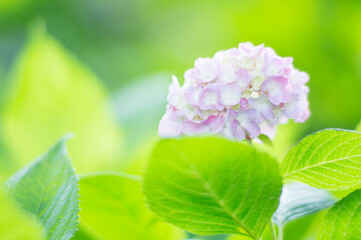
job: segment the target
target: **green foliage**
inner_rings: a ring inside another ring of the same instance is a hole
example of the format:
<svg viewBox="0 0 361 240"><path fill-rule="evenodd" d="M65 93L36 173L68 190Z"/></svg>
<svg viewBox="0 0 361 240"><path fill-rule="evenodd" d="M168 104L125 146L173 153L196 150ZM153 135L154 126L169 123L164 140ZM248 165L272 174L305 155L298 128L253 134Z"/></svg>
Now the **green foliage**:
<svg viewBox="0 0 361 240"><path fill-rule="evenodd" d="M357 190L352 193L337 203L330 209L326 215L323 223L323 227L321 231L318 239L321 240L335 240L333 239L342 240L353 240L360 239L361 233L361 227L360 229L361 221L361 190Z"/></svg>
<svg viewBox="0 0 361 240"><path fill-rule="evenodd" d="M23 51L13 73L11 89L4 108L2 123L2 133L7 148L13 155L13 160L18 162L18 166L37 156L40 152L49 147L49 143L54 142L65 132L74 132L77 137L69 146L77 170L81 172L100 168L117 160L121 147L120 133L117 124L108 110L106 92L93 74L69 54L52 38L45 33L38 25L32 33L31 39Z"/></svg>
<svg viewBox="0 0 361 240"><path fill-rule="evenodd" d="M271 139L266 135L264 134L260 134L258 137L263 143L271 147L273 147L273 143Z"/></svg>
<svg viewBox="0 0 361 240"><path fill-rule="evenodd" d="M314 213L331 206L336 202L336 198L332 194L327 191L311 187L305 184L295 182L283 186L282 193L280 200L280 203L277 210L273 216L273 220L278 226L282 226L289 222L308 215Z"/></svg>
<svg viewBox="0 0 361 240"><path fill-rule="evenodd" d="M188 138L180 140L170 139L160 141L156 146L144 178L144 190L149 207L166 221L198 234L216 234L229 233L247 235L254 239L259 239L264 228L277 207L282 185L281 178L276 160L264 153L260 152L247 144L234 142L218 138Z"/></svg>
<svg viewBox="0 0 361 240"><path fill-rule="evenodd" d="M89 228L102 239L113 240L123 239L142 240L172 240L183 239L183 232L157 219L146 207L141 190L139 177L132 175L108 172L98 174L91 174L87 176L81 177L80 184L81 206L81 227Z"/></svg>
<svg viewBox="0 0 361 240"><path fill-rule="evenodd" d="M357 131L361 132L361 122L360 122L357 127L356 130Z"/></svg>
<svg viewBox="0 0 361 240"><path fill-rule="evenodd" d="M43 225L46 232L47 239L56 240L66 240L71 238L76 230L78 223L78 213L79 209L78 202L78 179L76 175L66 149L65 143L69 135L61 140L44 155L28 166L23 168L11 177L7 183L10 196L26 211L34 215Z"/></svg>
<svg viewBox="0 0 361 240"><path fill-rule="evenodd" d="M289 151L282 163L281 172L286 180L298 180L319 188L339 190L350 188L361 183L361 133L346 130L334 129L327 129L308 136L303 139L294 147Z"/></svg>
<svg viewBox="0 0 361 240"><path fill-rule="evenodd" d="M41 232L42 232L41 226L36 222L29 216L19 209L6 197L1 188L0 189L0 207L1 211L0 218L0 239L5 240L39 240L43 239Z"/></svg>

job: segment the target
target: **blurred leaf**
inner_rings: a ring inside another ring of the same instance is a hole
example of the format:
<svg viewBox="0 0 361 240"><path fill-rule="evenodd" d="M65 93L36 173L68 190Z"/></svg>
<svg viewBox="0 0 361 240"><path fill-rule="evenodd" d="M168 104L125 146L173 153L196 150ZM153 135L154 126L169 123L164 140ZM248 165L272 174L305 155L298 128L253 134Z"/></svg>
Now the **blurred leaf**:
<svg viewBox="0 0 361 240"><path fill-rule="evenodd" d="M361 183L361 134L355 131L351 131L338 129L326 129L307 136L303 139L294 147L289 151L282 163L281 172L286 180L298 180L319 188L332 189L334 190L350 188Z"/></svg>
<svg viewBox="0 0 361 240"><path fill-rule="evenodd" d="M328 212L325 217L322 230L321 231L318 239L323 240L335 240L333 239L342 240L353 240L360 239L361 233L361 227L360 229L361 221L361 190L357 190L352 193L334 205Z"/></svg>
<svg viewBox="0 0 361 240"><path fill-rule="evenodd" d="M3 193L2 189L0 187L0 207L1 211L0 218L0 239L5 240L38 240L43 239L41 226L36 222L31 217L27 215L15 206Z"/></svg>
<svg viewBox="0 0 361 240"><path fill-rule="evenodd" d="M187 239L198 240L226 240L228 239L229 235L224 234L220 235L221 234L213 235L196 235L188 232L187 231L188 235ZM249 240L251 239L249 237L245 237ZM240 236L242 235L237 235Z"/></svg>
<svg viewBox="0 0 361 240"><path fill-rule="evenodd" d="M78 214L79 208L78 201L78 179L76 175L67 152L65 144L70 135L68 135L61 140L44 155L28 166L20 170L9 179L7 183L11 197L25 210L37 217L44 227L46 231L47 239L62 240L66 240L71 238L76 230L78 223Z"/></svg>
<svg viewBox="0 0 361 240"><path fill-rule="evenodd" d="M271 147L273 147L273 143L271 139L266 135L264 134L260 134L258 137L263 143Z"/></svg>
<svg viewBox="0 0 361 240"><path fill-rule="evenodd" d="M126 136L127 146L126 150L129 152L136 151L138 152L139 146L143 146L145 142L150 140L148 139L158 134L157 133L158 125L161 118L165 111L167 102L168 86L171 81L171 74L162 73L142 78L131 84L119 90L112 99L114 111L120 124L124 127L124 131Z"/></svg>
<svg viewBox="0 0 361 240"><path fill-rule="evenodd" d="M226 240L250 240L251 238L247 236L239 235L232 235Z"/></svg>
<svg viewBox="0 0 361 240"><path fill-rule="evenodd" d="M278 226L282 226L289 222L302 217L319 211L323 209L332 206L336 202L336 198L330 193L328 191L315 188L302 183L294 182L295 183L290 183L283 186L282 192L279 205L277 210L273 216L273 220Z"/></svg>
<svg viewBox="0 0 361 240"><path fill-rule="evenodd" d="M7 147L17 161L23 163L33 158L44 149L49 147L48 143L56 141L57 137L65 132L74 132L78 137L68 146L74 159L74 163L78 171L85 171L108 165L116 160L119 156L121 145L119 129L113 117L108 110L106 93L94 75L71 56L52 38L47 35L40 29L35 29L31 39L22 54L13 74L12 83L12 89L3 113L3 134Z"/></svg>
<svg viewBox="0 0 361 240"><path fill-rule="evenodd" d="M249 145L218 138L188 138L180 140L170 139L160 141L156 146L145 175L144 184L144 190L149 207L167 221L195 233L206 235L228 233L248 235L255 239L259 239L261 233L277 207L282 185L281 178L276 160L264 153L258 151Z"/></svg>
<svg viewBox="0 0 361 240"><path fill-rule="evenodd" d="M360 122L357 127L356 130L356 131L361 132L361 122Z"/></svg>
<svg viewBox="0 0 361 240"><path fill-rule="evenodd" d="M316 240L318 234L320 230L320 223L322 220L324 216L326 211L324 210L319 211L319 212L300 218L288 223L284 226L283 233L284 231L283 238L283 239L288 240L286 239L299 240Z"/></svg>
<svg viewBox="0 0 361 240"><path fill-rule="evenodd" d="M160 240L172 240L183 239L183 231L175 228L157 219L147 208L141 191L140 180L137 176L113 172L102 172L83 176L80 181L81 207L81 226L85 226L89 228L99 236L108 240L117 240L121 239L128 240L151 240L155 239Z"/></svg>

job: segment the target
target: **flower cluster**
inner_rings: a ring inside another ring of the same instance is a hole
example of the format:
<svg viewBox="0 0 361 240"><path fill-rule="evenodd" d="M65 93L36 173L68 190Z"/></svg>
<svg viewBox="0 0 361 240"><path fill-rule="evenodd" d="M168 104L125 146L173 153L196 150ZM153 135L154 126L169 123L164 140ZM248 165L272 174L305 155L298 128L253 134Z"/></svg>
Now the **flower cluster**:
<svg viewBox="0 0 361 240"><path fill-rule="evenodd" d="M288 118L298 122L303 122L310 116L307 97L309 90L305 85L309 79L309 75L294 68L292 57L279 57L273 49L262 45L256 46L248 42L239 44L239 47L217 52L212 58L199 58L195 61L194 68L187 70L184 76L184 85L180 86L177 78L173 76L173 81L169 88L168 103L167 110L160 122L159 133L161 137L172 137L184 134L192 136L198 134L219 134L231 139L242 140L246 138L250 139L258 137L261 133L271 136L277 124L286 122Z"/></svg>

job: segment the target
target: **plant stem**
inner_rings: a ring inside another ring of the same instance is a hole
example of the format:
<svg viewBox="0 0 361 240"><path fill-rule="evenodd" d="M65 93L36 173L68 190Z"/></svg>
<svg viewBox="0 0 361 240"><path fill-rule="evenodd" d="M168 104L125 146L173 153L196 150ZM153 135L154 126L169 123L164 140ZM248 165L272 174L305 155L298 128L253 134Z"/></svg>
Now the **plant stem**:
<svg viewBox="0 0 361 240"><path fill-rule="evenodd" d="M278 240L283 240L283 226L281 226L283 225L279 226L278 231Z"/></svg>
<svg viewBox="0 0 361 240"><path fill-rule="evenodd" d="M269 227L271 232L272 240L277 240L277 236L273 221L272 222L272 218L269 222Z"/></svg>

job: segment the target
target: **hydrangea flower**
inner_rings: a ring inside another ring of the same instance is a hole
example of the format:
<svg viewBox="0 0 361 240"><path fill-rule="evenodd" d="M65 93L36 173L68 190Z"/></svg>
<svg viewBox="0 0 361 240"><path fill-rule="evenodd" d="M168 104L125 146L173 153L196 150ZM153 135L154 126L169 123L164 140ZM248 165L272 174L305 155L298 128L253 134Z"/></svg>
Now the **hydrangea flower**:
<svg viewBox="0 0 361 240"><path fill-rule="evenodd" d="M257 138L261 133L272 137L275 127L281 123L285 123L288 119L292 119L296 122L303 122L310 116L308 98L309 88L305 85L310 78L307 74L294 68L292 58L278 56L273 49L263 45L255 46L249 42L239 44L239 47L217 52L212 58L198 58L194 64L194 68L187 70L184 75L184 84L182 87L175 76L169 88L168 103L166 112L159 124L159 136L164 137L173 137L181 135L214 134L219 134L231 139L239 140Z"/></svg>

